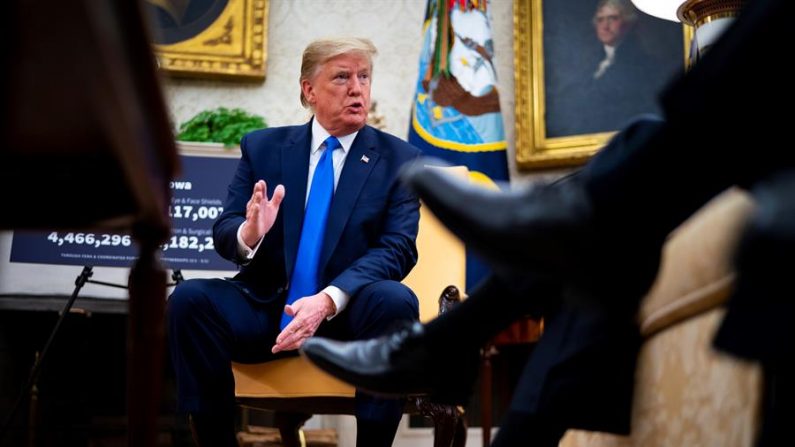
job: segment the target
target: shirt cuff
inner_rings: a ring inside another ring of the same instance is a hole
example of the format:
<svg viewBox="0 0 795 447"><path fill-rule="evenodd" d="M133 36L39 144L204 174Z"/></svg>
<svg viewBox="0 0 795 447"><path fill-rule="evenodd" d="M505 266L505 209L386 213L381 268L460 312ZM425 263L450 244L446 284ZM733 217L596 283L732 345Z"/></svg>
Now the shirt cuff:
<svg viewBox="0 0 795 447"><path fill-rule="evenodd" d="M341 313L347 305L350 298L348 294L337 287L332 285L325 287L322 291L329 295L336 307L336 313L326 318L330 320Z"/></svg>
<svg viewBox="0 0 795 447"><path fill-rule="evenodd" d="M261 244L264 238L260 238L256 245L253 249L247 246L242 239L241 233L242 227L245 223L245 222L239 226L236 235L237 240L238 244L238 251L239 257L242 261L241 264L243 265L248 264L252 260Z"/></svg>

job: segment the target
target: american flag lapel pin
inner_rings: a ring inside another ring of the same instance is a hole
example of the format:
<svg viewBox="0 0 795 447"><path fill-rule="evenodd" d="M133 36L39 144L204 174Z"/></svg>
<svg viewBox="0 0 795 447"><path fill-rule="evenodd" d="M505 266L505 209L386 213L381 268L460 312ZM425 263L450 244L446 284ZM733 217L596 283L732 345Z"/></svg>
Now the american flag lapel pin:
<svg viewBox="0 0 795 447"><path fill-rule="evenodd" d="M369 163L370 159L366 155L362 155L360 161L364 163Z"/></svg>

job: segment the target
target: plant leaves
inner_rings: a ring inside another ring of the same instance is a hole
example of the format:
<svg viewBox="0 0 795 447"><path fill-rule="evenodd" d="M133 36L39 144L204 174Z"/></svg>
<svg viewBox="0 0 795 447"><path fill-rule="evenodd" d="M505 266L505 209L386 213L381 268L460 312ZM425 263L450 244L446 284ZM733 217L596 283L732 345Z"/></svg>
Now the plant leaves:
<svg viewBox="0 0 795 447"><path fill-rule="evenodd" d="M258 115L250 114L239 108L229 109L221 106L215 109L202 111L189 120L181 124L177 139L181 141L214 142L223 143L226 148L238 145L242 137L251 131L268 127L264 118Z"/></svg>

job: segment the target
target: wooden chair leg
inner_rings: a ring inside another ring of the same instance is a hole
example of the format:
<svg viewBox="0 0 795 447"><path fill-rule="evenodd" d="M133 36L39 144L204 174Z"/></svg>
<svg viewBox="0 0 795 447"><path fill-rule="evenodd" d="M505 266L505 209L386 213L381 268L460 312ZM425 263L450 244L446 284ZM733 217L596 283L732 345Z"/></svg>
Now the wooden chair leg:
<svg viewBox="0 0 795 447"><path fill-rule="evenodd" d="M274 417L274 425L279 429L283 447L306 447L306 440L301 428L306 421L311 417L311 414L299 413L295 413L277 412Z"/></svg>
<svg viewBox="0 0 795 447"><path fill-rule="evenodd" d="M466 443L466 423L463 408L457 406L447 405L439 405L441 411L437 412L434 421L434 447L463 447ZM465 429L461 430L462 426Z"/></svg>
<svg viewBox="0 0 795 447"><path fill-rule="evenodd" d="M452 447L463 447L466 445L467 435L467 420L465 416L462 411L462 414L457 417L455 431L453 440Z"/></svg>
<svg viewBox="0 0 795 447"><path fill-rule="evenodd" d="M493 345L489 344L483 348L481 355L481 383L480 387L481 407L482 446L487 447L491 445L492 411L492 396L493 392L492 387L492 363L491 359L497 352Z"/></svg>
<svg viewBox="0 0 795 447"><path fill-rule="evenodd" d="M434 447L463 447L466 442L466 423L463 407L436 403L428 401L425 397L417 398L417 407L422 416L431 420L434 426Z"/></svg>

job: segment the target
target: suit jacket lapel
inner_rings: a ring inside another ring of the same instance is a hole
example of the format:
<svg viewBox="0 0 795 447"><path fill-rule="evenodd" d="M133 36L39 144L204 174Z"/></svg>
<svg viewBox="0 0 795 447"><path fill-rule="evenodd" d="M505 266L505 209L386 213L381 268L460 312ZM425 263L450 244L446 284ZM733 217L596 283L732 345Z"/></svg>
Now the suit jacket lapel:
<svg viewBox="0 0 795 447"><path fill-rule="evenodd" d="M380 156L376 148L374 131L366 125L357 135L346 159L341 176L332 200L319 266L322 273L341 236L343 230L354 209L358 197L373 168L377 163ZM367 156L368 162L363 161Z"/></svg>
<svg viewBox="0 0 795 447"><path fill-rule="evenodd" d="M280 210L284 219L284 253L285 265L288 281L291 276L294 265L301 233L305 206L311 138L311 121L296 131L291 139L282 148L282 180L285 187L285 197ZM276 185L268 185L269 189Z"/></svg>

